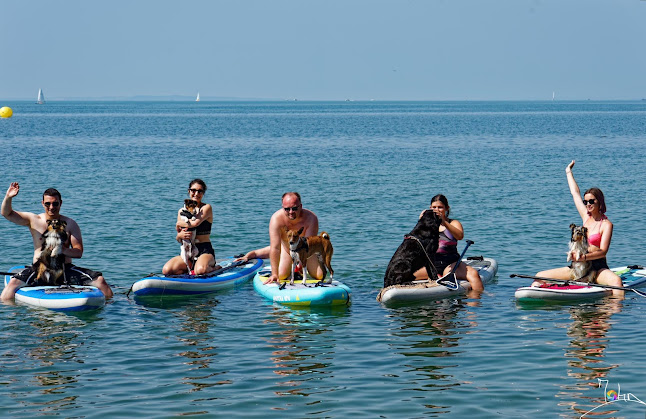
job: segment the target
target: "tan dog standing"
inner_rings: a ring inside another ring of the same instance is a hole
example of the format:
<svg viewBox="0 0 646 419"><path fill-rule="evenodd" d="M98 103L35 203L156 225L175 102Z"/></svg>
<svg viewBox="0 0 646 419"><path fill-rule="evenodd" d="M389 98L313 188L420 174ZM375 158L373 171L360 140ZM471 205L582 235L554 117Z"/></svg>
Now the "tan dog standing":
<svg viewBox="0 0 646 419"><path fill-rule="evenodd" d="M307 273L306 262L309 257L316 255L323 270L327 267L330 273L330 278L328 283L332 282L333 270L331 266L331 260L333 253L333 248L328 233L322 231L319 236L302 237L303 227L298 230L287 230L286 235L290 250L290 254L293 260L292 269L292 274L290 284L294 285L294 278L295 268L298 263L303 268L303 284L305 284L307 279Z"/></svg>

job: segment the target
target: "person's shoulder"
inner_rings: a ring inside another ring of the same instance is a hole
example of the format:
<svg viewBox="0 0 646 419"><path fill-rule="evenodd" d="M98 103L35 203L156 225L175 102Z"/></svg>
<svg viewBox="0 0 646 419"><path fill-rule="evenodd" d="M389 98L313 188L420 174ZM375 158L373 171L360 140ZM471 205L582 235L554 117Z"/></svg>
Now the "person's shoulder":
<svg viewBox="0 0 646 419"><path fill-rule="evenodd" d="M209 212L212 212L212 207L211 205L207 203L203 203L203 204L200 208L200 212L203 214L205 214Z"/></svg>
<svg viewBox="0 0 646 419"><path fill-rule="evenodd" d="M281 223L285 224L284 223L283 216L283 210L281 209L273 213L270 219L270 226L274 225L278 225Z"/></svg>
<svg viewBox="0 0 646 419"><path fill-rule="evenodd" d="M73 219L67 216L61 215L60 218L61 220L66 222L67 224L68 229L73 228L78 228L78 226L77 222Z"/></svg>
<svg viewBox="0 0 646 419"><path fill-rule="evenodd" d="M307 215L310 219L318 219L317 215L312 211L308 209L304 208L303 209L303 213Z"/></svg>

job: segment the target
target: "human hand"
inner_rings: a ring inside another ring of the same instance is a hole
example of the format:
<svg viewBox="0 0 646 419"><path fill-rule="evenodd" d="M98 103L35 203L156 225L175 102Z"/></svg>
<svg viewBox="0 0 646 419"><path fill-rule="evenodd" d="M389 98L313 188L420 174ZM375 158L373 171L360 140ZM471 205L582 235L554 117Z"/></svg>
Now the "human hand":
<svg viewBox="0 0 646 419"><path fill-rule="evenodd" d="M234 262L238 262L241 261L245 262L254 257L250 254L254 252L252 250L244 255L236 258L235 257Z"/></svg>
<svg viewBox="0 0 646 419"><path fill-rule="evenodd" d="M9 187L6 194L6 197L11 198L12 198L18 195L19 191L19 183L17 182L12 182Z"/></svg>
<svg viewBox="0 0 646 419"><path fill-rule="evenodd" d="M575 164L575 160L572 160L571 163L570 162L566 168L566 173L570 173L572 169Z"/></svg>
<svg viewBox="0 0 646 419"><path fill-rule="evenodd" d="M191 240L192 236L192 232L187 228L180 229L182 230L178 232L178 238L181 240Z"/></svg>
<svg viewBox="0 0 646 419"><path fill-rule="evenodd" d="M262 283L264 284L268 284L274 282L278 282L278 275L274 274L271 274L267 280Z"/></svg>
<svg viewBox="0 0 646 419"><path fill-rule="evenodd" d="M446 215L446 211L442 209L438 208L432 208L431 206L431 211L432 211L439 217L442 224L446 224L448 221Z"/></svg>

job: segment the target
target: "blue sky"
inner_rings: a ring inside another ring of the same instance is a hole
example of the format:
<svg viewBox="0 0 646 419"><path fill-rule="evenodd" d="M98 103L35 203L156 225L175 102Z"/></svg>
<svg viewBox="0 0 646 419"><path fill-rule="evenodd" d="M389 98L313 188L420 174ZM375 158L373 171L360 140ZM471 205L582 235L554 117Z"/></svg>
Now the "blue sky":
<svg viewBox="0 0 646 419"><path fill-rule="evenodd" d="M646 0L338 0L176 1L154 0L108 1L45 1L15 0L0 2L0 32L3 38L0 56L0 99L34 99L40 87L49 99L79 97L194 95L199 91L202 97L225 97L318 100L550 100L554 90L557 99L646 99Z"/></svg>

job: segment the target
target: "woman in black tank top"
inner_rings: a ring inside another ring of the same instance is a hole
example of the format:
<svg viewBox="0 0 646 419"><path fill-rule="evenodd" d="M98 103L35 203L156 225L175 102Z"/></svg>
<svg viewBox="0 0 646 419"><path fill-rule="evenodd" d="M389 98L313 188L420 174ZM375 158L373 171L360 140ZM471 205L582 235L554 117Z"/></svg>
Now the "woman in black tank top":
<svg viewBox="0 0 646 419"><path fill-rule="evenodd" d="M191 199L198 202L199 211L194 220L190 222L190 225L183 221L181 215L181 208L178 212L176 227L177 234L176 239L179 243L190 238L193 228L196 233L195 242L199 253L194 268L194 273L197 275L204 274L212 271L216 268L215 259L215 254L210 240L210 236L213 219L212 207L208 204L201 202L207 189L205 182L200 179L194 179L189 183L188 194ZM187 273L188 269L183 259L178 255L169 260L164 266L162 272L166 275L180 274Z"/></svg>

